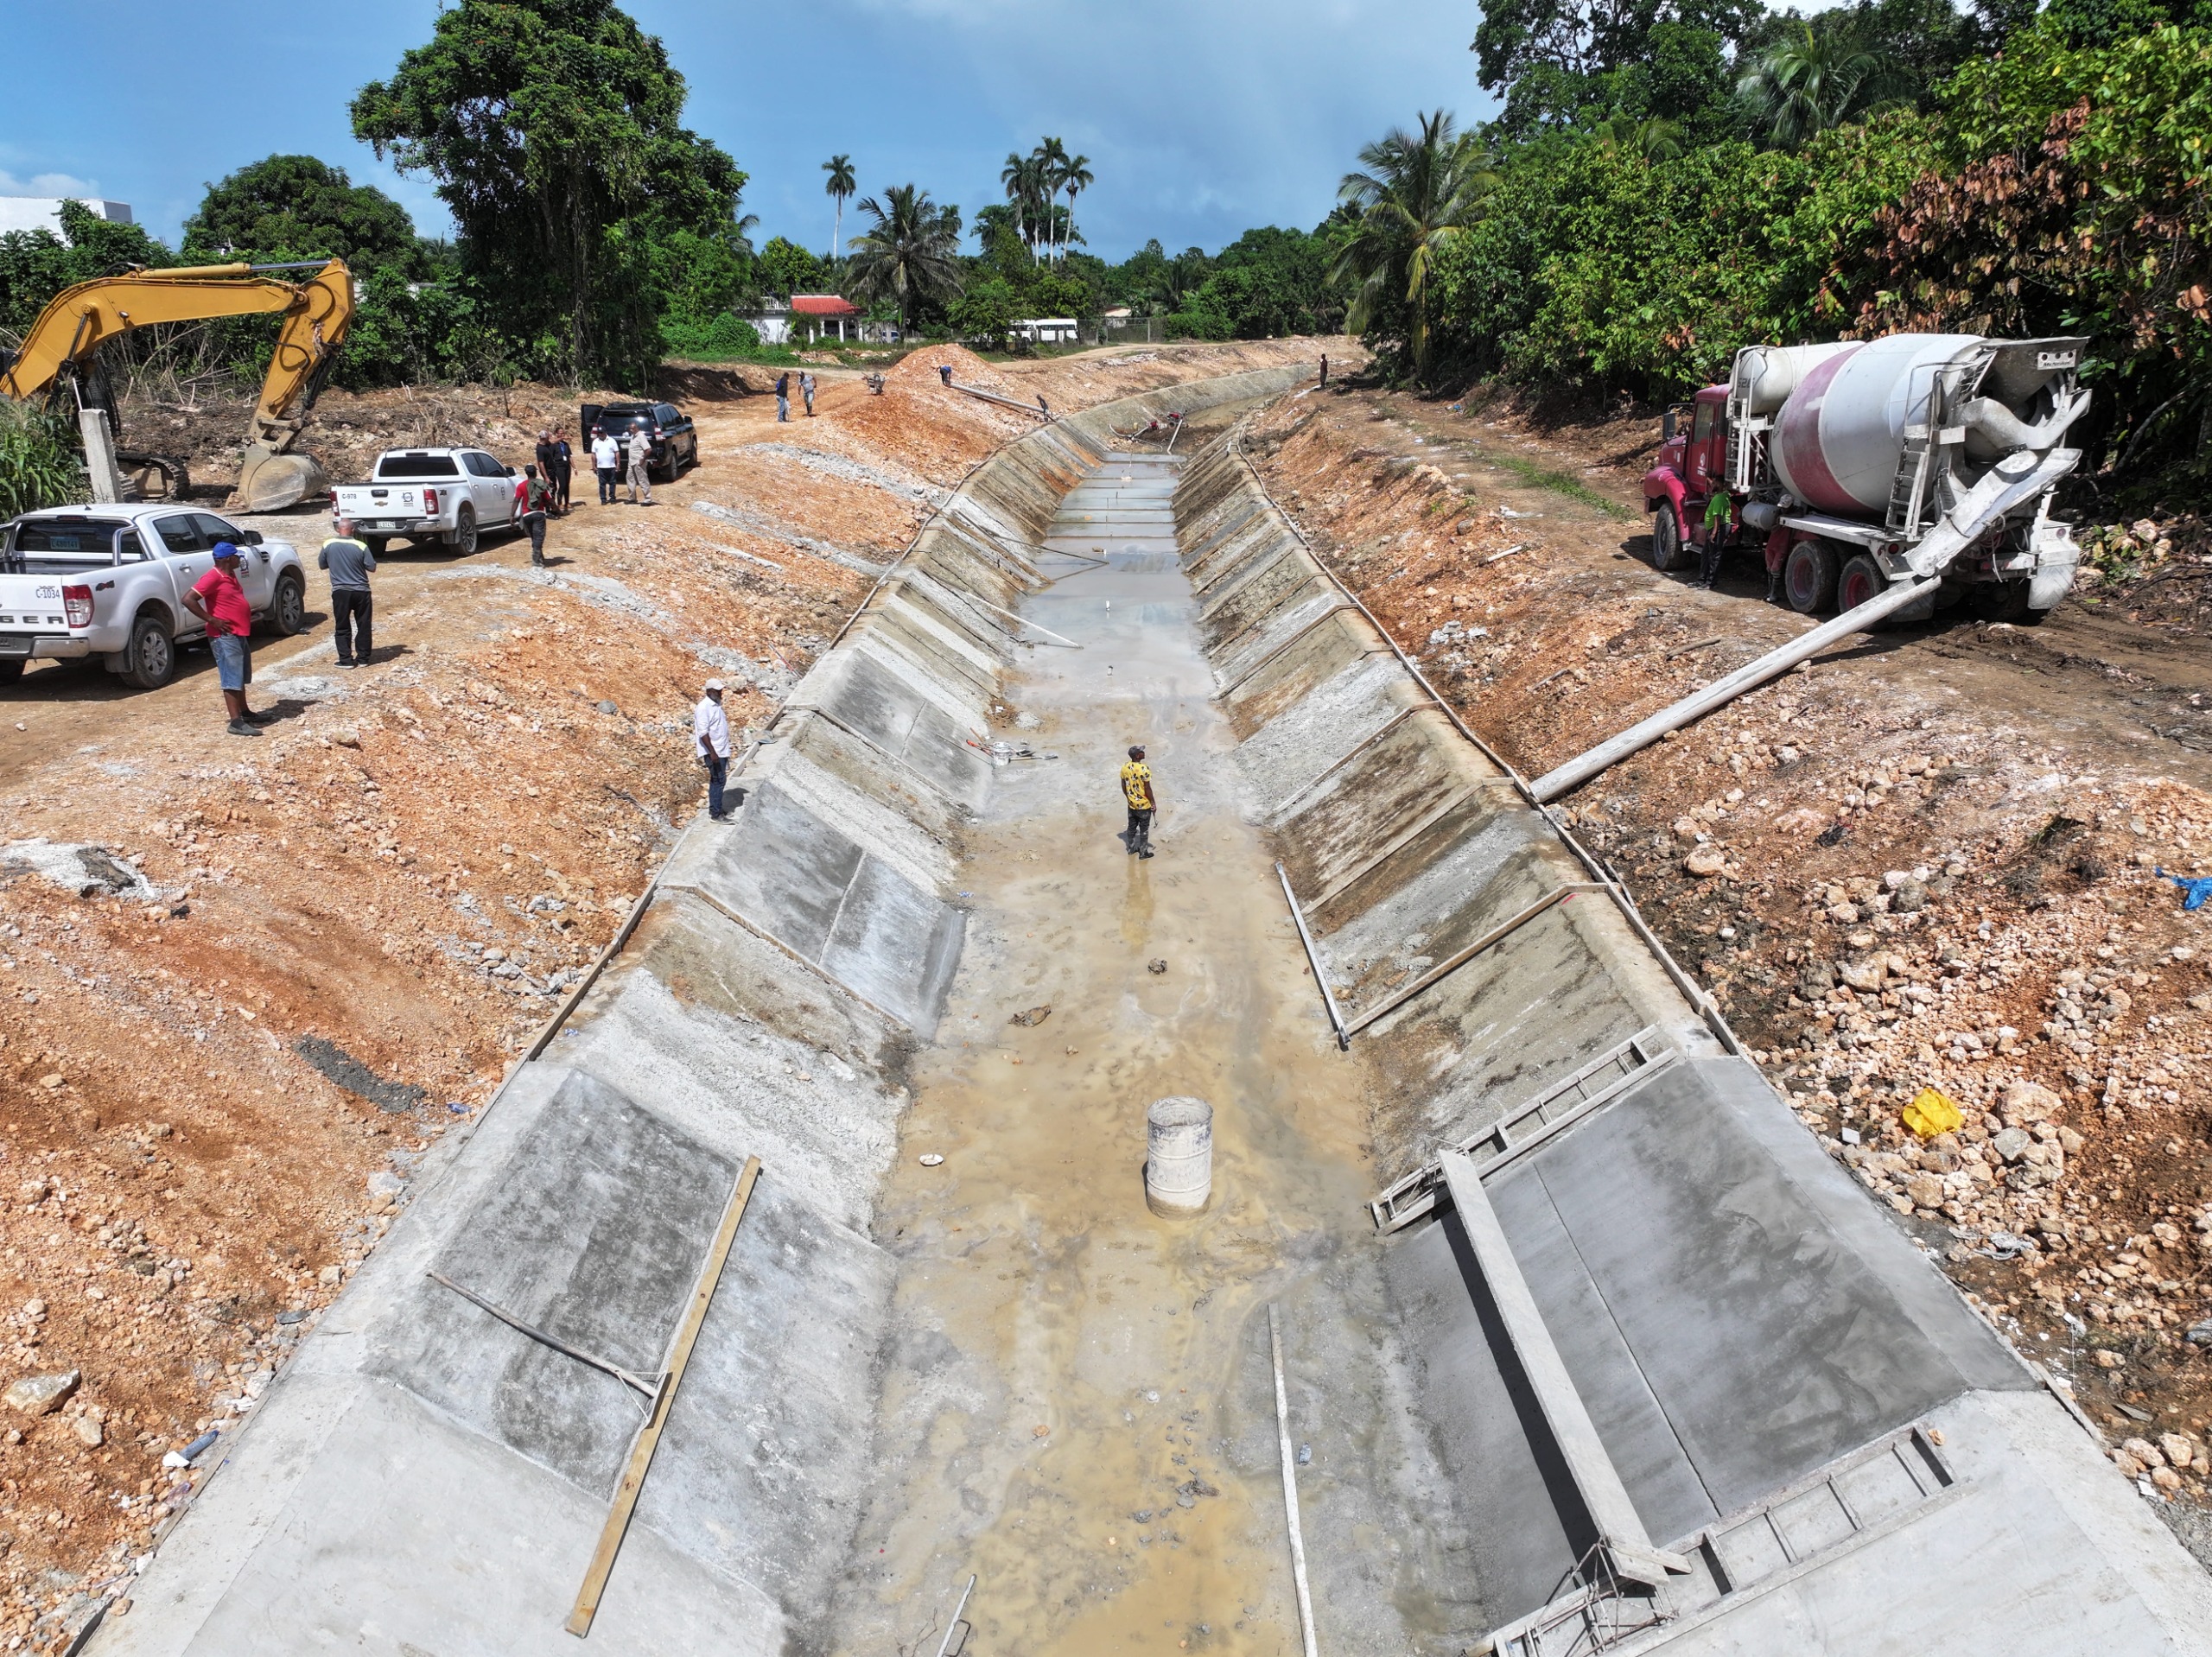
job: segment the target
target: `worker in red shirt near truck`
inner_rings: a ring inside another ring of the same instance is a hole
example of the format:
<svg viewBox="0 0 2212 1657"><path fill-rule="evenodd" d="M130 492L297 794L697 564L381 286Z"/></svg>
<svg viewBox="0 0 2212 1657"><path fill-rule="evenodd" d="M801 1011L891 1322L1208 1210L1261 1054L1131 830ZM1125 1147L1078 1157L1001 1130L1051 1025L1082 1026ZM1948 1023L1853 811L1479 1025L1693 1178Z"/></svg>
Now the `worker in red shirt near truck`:
<svg viewBox="0 0 2212 1657"><path fill-rule="evenodd" d="M228 734L256 738L270 717L252 713L247 706L245 689L251 681L250 634L253 619L250 603L237 575L242 554L237 545L224 540L213 548L213 566L182 598L188 610L206 624L207 638L218 667L219 682L229 716Z"/></svg>

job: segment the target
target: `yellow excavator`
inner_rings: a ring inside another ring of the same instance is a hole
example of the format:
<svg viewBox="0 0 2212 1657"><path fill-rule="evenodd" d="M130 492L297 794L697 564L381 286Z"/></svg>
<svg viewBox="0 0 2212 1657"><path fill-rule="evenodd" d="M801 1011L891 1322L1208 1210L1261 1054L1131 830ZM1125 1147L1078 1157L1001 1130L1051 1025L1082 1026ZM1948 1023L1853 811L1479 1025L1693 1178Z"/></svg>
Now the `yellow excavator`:
<svg viewBox="0 0 2212 1657"><path fill-rule="evenodd" d="M232 264L141 270L77 284L59 294L44 309L13 354L0 353L0 394L25 400L52 393L59 382L74 392L95 499L117 499L156 490L180 496L187 486L182 464L165 457L115 448L116 414L98 383L94 356L100 345L143 326L259 314L282 314L283 326L252 419L232 509L256 511L276 511L328 488L328 479L311 455L293 449L347 332L355 307L348 267L335 258L294 264ZM282 279L274 273L305 270L317 274L299 283Z"/></svg>

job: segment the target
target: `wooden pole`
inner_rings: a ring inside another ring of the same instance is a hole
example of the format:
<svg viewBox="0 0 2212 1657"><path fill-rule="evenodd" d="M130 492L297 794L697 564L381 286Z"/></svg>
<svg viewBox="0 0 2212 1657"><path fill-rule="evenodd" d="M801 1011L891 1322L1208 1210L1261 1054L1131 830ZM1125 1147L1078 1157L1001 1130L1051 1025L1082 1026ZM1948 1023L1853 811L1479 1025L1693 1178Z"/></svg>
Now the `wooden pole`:
<svg viewBox="0 0 2212 1657"><path fill-rule="evenodd" d="M565 1629L580 1638L588 1636L683 1374L719 1282L761 1166L759 1158L748 1156L722 1216L674 1343L659 1392L650 1415L639 1432Z"/></svg>

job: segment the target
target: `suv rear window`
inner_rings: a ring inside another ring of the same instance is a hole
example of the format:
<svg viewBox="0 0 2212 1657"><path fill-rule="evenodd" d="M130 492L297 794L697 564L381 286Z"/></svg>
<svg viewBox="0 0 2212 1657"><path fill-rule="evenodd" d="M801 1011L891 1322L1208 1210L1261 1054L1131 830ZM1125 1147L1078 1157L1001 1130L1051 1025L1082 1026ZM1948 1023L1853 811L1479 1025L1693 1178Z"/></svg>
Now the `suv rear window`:
<svg viewBox="0 0 2212 1657"><path fill-rule="evenodd" d="M16 524L12 550L27 554L74 554L108 561L114 557L118 534L130 526L119 521L89 519L29 519Z"/></svg>
<svg viewBox="0 0 2212 1657"><path fill-rule="evenodd" d="M376 473L378 479L438 478L454 478L461 475L460 469L450 456L419 451L390 453L380 459Z"/></svg>

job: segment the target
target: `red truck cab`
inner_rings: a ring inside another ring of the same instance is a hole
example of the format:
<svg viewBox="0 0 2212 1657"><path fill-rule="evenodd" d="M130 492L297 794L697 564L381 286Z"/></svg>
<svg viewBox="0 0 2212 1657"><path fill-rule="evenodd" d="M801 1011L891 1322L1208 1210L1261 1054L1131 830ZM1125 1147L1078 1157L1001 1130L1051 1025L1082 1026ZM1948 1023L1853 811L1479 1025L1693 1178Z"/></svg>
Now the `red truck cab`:
<svg viewBox="0 0 2212 1657"><path fill-rule="evenodd" d="M1688 429L1680 429L1678 413L1669 409L1668 434L1642 484L1648 511L1670 517L1671 524L1654 521L1654 563L1662 569L1675 568L1682 562L1681 550L1702 541L1704 512L1711 495L1725 486L1727 387L1715 384L1698 391L1689 409Z"/></svg>

